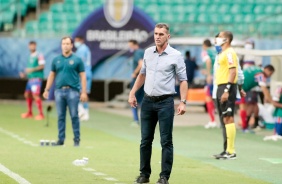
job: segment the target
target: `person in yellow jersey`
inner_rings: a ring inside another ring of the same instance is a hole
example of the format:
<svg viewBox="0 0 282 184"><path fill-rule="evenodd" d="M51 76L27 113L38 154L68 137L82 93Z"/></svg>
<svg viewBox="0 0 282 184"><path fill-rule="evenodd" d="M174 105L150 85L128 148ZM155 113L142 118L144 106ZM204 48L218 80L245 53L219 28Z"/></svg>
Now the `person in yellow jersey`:
<svg viewBox="0 0 282 184"><path fill-rule="evenodd" d="M221 154L216 157L218 159L236 159L235 146L234 147L236 133L236 129L234 121L234 115L236 96L237 88L238 68L237 70L238 64L237 56L231 45L233 38L233 34L229 31L224 31L219 33L218 37L216 39L216 50L220 51L216 62L217 65L215 81L218 86L216 95L220 110L222 113L223 120L225 125L227 138L227 147L224 154Z"/></svg>

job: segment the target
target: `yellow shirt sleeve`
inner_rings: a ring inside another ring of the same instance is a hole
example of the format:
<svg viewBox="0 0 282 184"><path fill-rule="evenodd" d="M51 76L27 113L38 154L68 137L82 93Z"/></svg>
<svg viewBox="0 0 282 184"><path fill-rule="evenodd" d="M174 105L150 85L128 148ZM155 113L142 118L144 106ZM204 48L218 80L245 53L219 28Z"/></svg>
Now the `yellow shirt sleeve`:
<svg viewBox="0 0 282 184"><path fill-rule="evenodd" d="M229 51L231 52L227 52L226 57L227 55L228 68L230 68L228 69L233 68L237 66L237 57L235 53L236 52L233 52Z"/></svg>

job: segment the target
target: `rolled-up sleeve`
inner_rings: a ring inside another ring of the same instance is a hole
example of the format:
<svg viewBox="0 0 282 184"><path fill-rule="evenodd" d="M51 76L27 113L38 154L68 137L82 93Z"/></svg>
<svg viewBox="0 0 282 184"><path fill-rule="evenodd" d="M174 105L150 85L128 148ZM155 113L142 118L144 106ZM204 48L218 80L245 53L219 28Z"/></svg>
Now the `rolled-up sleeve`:
<svg viewBox="0 0 282 184"><path fill-rule="evenodd" d="M180 54L177 58L177 62L175 68L176 73L179 80L179 81L183 81L187 80L186 68L183 57Z"/></svg>
<svg viewBox="0 0 282 184"><path fill-rule="evenodd" d="M140 70L140 74L146 75L146 61L145 56L142 63L142 66Z"/></svg>

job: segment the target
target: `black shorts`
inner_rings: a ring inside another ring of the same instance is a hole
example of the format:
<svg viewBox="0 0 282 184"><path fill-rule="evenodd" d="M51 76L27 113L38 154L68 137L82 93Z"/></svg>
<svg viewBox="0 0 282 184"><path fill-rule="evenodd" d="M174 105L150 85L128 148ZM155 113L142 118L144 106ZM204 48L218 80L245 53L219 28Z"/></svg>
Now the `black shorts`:
<svg viewBox="0 0 282 184"><path fill-rule="evenodd" d="M258 101L258 96L257 98L258 94L256 91L250 91L246 93L245 102L248 104L256 104Z"/></svg>
<svg viewBox="0 0 282 184"><path fill-rule="evenodd" d="M232 84L229 91L229 95L228 100L222 103L220 101L221 97L224 92L224 89L226 89L226 84L221 84L223 85L219 85L217 91L217 98L219 106L219 107L222 113L221 115L224 116L234 116L235 106L236 98L237 88L237 84Z"/></svg>

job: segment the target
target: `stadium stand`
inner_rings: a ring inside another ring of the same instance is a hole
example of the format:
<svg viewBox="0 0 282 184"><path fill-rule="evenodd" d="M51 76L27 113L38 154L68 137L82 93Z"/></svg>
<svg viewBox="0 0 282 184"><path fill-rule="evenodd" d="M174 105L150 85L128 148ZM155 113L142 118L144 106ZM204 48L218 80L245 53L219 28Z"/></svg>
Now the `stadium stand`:
<svg viewBox="0 0 282 184"><path fill-rule="evenodd" d="M149 2L142 0L134 0L135 6L143 10L157 22L166 22L170 24L172 28L172 35L177 36L204 36L214 34L223 29L231 29L237 36L241 35L248 36L262 36L281 35L282 31L282 5L280 1L274 0L235 0L227 0L223 2L218 0L166 0L152 0ZM48 34L53 35L58 34L58 30L64 34L71 34L75 29L88 14L97 8L102 6L104 0L65 0L64 2L52 4L47 12L41 13L39 20L28 21L25 25L26 35L33 35ZM5 25L11 24L15 21L16 11L16 7L15 0L3 0L1 6L0 11L2 16L0 16L0 28L5 31ZM21 15L24 17L29 7L36 7L36 0L20 0L21 10Z"/></svg>

